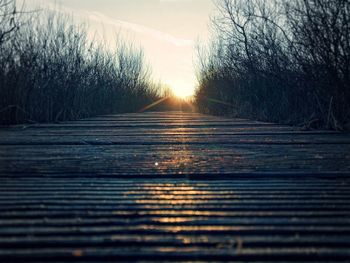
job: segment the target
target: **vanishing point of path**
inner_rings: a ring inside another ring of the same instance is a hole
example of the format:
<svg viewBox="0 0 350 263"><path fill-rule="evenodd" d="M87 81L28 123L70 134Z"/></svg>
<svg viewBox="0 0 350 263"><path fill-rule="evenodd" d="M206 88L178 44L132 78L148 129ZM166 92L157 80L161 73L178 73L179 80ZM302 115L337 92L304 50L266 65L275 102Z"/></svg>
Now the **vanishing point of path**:
<svg viewBox="0 0 350 263"><path fill-rule="evenodd" d="M350 135L333 132L305 131L290 127L240 119L219 118L192 113L171 112L108 115L67 123L31 125L0 129L0 262L49 262L188 261L291 262L319 262L350 261Z"/></svg>

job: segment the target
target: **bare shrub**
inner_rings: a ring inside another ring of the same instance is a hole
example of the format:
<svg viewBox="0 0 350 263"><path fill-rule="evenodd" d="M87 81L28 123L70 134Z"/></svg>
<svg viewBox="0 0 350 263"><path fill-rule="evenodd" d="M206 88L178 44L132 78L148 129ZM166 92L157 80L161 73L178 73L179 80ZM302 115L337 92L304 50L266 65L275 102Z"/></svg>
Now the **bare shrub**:
<svg viewBox="0 0 350 263"><path fill-rule="evenodd" d="M16 31L19 27L17 19L18 13L16 9L16 2L13 0L0 0L0 45L6 41L10 36L10 35Z"/></svg>
<svg viewBox="0 0 350 263"><path fill-rule="evenodd" d="M26 22L21 25L11 36L4 39L0 46L0 123L5 124L19 123L28 121L41 122L51 122L75 119L100 114L135 111L160 98L156 85L152 82L149 68L145 62L143 51L121 40L116 43L115 51L111 51L102 45L88 38L85 26L81 25L75 25L70 18L52 13L41 15L31 15L25 18Z"/></svg>
<svg viewBox="0 0 350 263"><path fill-rule="evenodd" d="M311 124L317 127L340 129L346 128L350 121L350 98L349 94L350 84L350 2L346 0L329 1L325 0L221 0L216 3L220 14L212 21L216 34L215 39L210 47L199 52L199 87L196 94L196 102L200 110L217 114L229 114L264 120L293 124Z"/></svg>

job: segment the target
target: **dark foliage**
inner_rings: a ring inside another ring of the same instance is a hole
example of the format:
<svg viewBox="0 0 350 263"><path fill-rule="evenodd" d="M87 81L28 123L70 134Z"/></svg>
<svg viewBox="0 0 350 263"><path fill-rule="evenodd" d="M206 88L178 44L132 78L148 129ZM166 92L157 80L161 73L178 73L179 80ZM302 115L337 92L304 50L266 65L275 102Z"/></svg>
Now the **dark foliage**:
<svg viewBox="0 0 350 263"><path fill-rule="evenodd" d="M26 122L52 122L76 119L93 115L136 111L160 98L159 87L151 81L149 67L145 64L142 51L122 41L117 42L114 52L88 38L86 29L82 26L76 26L69 18L55 14L34 14L17 16L12 0L0 0L0 8L4 18L0 28L5 30L0 32L0 59L0 124L10 124Z"/></svg>
<svg viewBox="0 0 350 263"><path fill-rule="evenodd" d="M350 117L350 0L344 0L233 0L221 0L217 2L219 13L213 21L216 37L209 48L199 48L199 86L196 93L196 103L199 111L216 114L225 114L290 124L301 124L315 128L349 129Z"/></svg>

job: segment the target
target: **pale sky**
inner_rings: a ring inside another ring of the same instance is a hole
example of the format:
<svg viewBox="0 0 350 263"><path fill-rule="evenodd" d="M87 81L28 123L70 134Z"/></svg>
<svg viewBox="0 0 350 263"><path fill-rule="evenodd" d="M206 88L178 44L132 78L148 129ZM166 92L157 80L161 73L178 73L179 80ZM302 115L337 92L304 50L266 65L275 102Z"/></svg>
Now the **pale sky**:
<svg viewBox="0 0 350 263"><path fill-rule="evenodd" d="M195 49L196 43L206 41L209 36L209 31L208 26L211 14L213 13L214 7L212 0L25 0L28 7L33 6L40 2L43 7L59 9L61 11L71 13L78 21L82 20L88 22L91 31L97 31L105 40L113 42L116 32L120 32L121 35L144 49L145 55L153 70L153 76L155 80L160 80L170 86L176 94L183 95L192 95L196 84L196 80L194 67Z"/></svg>

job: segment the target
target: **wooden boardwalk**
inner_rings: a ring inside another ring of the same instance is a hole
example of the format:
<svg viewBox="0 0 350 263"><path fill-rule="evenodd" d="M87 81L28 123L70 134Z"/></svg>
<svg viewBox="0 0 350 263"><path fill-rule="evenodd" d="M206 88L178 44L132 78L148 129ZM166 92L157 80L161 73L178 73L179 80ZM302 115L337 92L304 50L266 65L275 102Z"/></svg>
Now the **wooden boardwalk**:
<svg viewBox="0 0 350 263"><path fill-rule="evenodd" d="M150 261L205 262L209 261L268 262L319 262L350 261L350 135L333 132L305 131L290 127L239 119L226 119L192 113L171 112L157 113L146 113L105 116L67 123L20 126L0 129L0 262L81 262Z"/></svg>

